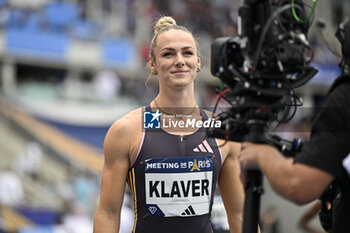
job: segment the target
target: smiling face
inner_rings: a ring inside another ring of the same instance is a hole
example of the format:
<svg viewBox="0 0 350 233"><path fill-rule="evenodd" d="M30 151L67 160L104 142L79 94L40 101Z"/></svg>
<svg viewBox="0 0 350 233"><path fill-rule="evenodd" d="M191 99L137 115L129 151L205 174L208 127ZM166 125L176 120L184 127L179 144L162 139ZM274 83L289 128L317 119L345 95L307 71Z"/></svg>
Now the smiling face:
<svg viewBox="0 0 350 233"><path fill-rule="evenodd" d="M197 47L193 37L190 33L180 30L172 29L158 34L156 45L154 49L154 58L150 58L149 64L151 69L155 69L159 75L160 85L165 85L174 88L183 88L192 84L198 69L200 66L200 59L197 51Z"/></svg>

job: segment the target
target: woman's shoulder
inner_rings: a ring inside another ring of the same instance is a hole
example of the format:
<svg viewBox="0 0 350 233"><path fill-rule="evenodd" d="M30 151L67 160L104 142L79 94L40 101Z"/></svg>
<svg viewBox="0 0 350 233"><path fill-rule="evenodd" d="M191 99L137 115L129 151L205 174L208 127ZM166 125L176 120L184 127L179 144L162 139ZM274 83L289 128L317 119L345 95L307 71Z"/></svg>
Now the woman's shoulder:
<svg viewBox="0 0 350 233"><path fill-rule="evenodd" d="M130 112L121 118L115 121L110 127L105 138L104 147L105 161L113 161L117 158L123 158L129 160L129 165L133 161L135 148L137 148L139 143L141 139L142 131L141 119L142 113L142 108L139 108Z"/></svg>
<svg viewBox="0 0 350 233"><path fill-rule="evenodd" d="M123 123L139 121L139 123L140 123L142 119L141 119L144 109L144 107L140 107L140 108L135 109L130 112L124 116L120 119Z"/></svg>
<svg viewBox="0 0 350 233"><path fill-rule="evenodd" d="M141 132L142 122L142 117L143 107L133 110L114 122L111 126L109 130L110 131L117 133L123 133L125 137L129 134L138 133L136 132Z"/></svg>

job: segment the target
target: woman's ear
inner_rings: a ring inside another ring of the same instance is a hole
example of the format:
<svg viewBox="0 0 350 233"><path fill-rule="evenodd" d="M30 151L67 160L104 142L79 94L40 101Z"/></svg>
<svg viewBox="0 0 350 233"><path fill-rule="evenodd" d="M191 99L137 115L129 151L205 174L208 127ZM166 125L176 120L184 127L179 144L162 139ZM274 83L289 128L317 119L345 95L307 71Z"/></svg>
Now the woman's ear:
<svg viewBox="0 0 350 233"><path fill-rule="evenodd" d="M197 61L199 70L202 68L201 63L201 59L199 55L197 58Z"/></svg>
<svg viewBox="0 0 350 233"><path fill-rule="evenodd" d="M154 62L152 58L152 57L149 56L148 58L148 62L147 65L150 70L154 69L155 67Z"/></svg>
<svg viewBox="0 0 350 233"><path fill-rule="evenodd" d="M148 64L147 64L149 69L150 69L152 75L156 75L158 74L156 69L154 61L152 57L149 57L148 60Z"/></svg>

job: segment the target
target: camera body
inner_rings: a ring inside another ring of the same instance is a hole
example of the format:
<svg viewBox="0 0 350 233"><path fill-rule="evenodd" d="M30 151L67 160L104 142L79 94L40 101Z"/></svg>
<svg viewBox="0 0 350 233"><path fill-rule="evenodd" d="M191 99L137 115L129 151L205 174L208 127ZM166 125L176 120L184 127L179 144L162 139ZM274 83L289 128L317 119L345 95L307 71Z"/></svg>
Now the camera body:
<svg viewBox="0 0 350 233"><path fill-rule="evenodd" d="M232 107L217 116L224 123L221 129L208 129L209 136L237 141L241 141L243 137L253 130L257 130L251 125L260 125L259 131L265 131L267 126L274 121L280 121L280 115L288 115L288 111L301 100L294 94L294 89L303 85L313 77L318 71L309 65L313 58L313 53L306 38L309 26L309 22L304 23L297 20L296 17L306 18L304 4L299 0L295 0L291 5L290 0L245 0L244 4L239 8L238 29L238 37L225 37L216 39L211 47L211 73L218 78L230 88L229 92L222 96Z"/></svg>

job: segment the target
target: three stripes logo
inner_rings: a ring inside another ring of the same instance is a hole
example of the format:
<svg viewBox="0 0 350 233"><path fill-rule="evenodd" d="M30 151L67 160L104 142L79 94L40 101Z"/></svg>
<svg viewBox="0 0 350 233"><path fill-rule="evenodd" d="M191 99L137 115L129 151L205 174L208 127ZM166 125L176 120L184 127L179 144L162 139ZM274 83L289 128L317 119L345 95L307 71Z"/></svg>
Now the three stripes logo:
<svg viewBox="0 0 350 233"><path fill-rule="evenodd" d="M187 210L186 208L185 211L180 215L184 216L187 216L196 215L196 214L192 206L190 206L192 205L188 206Z"/></svg>
<svg viewBox="0 0 350 233"><path fill-rule="evenodd" d="M201 152L214 153L212 149L207 141L208 140L203 140L201 144L200 144L195 148L192 150L195 152Z"/></svg>

